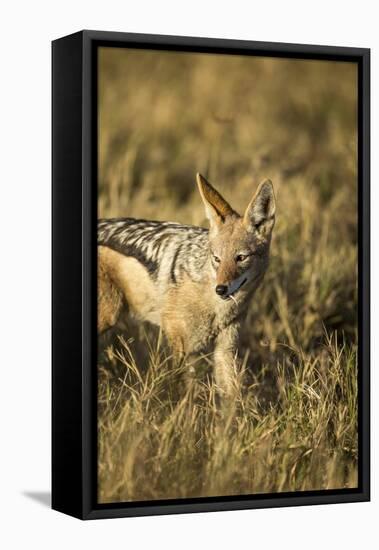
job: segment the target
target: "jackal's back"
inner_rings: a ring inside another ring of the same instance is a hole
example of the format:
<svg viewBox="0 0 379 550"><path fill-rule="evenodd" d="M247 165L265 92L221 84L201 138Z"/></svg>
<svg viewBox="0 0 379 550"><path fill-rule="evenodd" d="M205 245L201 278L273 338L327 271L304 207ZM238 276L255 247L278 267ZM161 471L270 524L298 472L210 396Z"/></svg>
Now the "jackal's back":
<svg viewBox="0 0 379 550"><path fill-rule="evenodd" d="M208 253L208 230L204 228L172 222L166 222L129 218L118 218L114 219L103 219L98 221L98 244L108 247L121 254L135 258L142 264L154 280L166 280L167 283L176 284L181 280L184 273L195 281L200 275L200 271L206 261Z"/></svg>

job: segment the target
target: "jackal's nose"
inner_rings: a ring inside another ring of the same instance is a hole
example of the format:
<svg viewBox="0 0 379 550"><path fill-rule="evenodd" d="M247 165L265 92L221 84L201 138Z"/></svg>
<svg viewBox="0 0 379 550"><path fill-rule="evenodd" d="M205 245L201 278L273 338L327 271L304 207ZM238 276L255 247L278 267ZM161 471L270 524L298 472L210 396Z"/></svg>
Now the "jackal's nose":
<svg viewBox="0 0 379 550"><path fill-rule="evenodd" d="M215 289L216 293L221 296L225 295L227 291L227 286L225 285L217 285Z"/></svg>

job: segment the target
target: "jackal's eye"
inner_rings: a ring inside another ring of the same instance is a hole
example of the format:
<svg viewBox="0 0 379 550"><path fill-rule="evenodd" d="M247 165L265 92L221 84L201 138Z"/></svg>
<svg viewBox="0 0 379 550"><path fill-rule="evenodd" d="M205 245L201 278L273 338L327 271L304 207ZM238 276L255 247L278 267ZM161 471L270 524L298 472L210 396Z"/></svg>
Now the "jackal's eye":
<svg viewBox="0 0 379 550"><path fill-rule="evenodd" d="M248 255L240 254L236 256L236 262L243 262L246 258L247 260Z"/></svg>
<svg viewBox="0 0 379 550"><path fill-rule="evenodd" d="M219 257L213 254L213 259L215 262L216 263L220 263L220 261L221 261Z"/></svg>

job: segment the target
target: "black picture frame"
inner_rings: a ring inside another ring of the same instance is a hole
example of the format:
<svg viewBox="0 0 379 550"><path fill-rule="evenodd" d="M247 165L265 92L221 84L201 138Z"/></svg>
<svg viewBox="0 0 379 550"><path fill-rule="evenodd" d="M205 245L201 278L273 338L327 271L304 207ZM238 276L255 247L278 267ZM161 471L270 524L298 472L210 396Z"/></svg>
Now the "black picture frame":
<svg viewBox="0 0 379 550"><path fill-rule="evenodd" d="M81 519L87 519L291 506L366 501L370 500L370 50L361 48L273 43L233 40L151 35L86 30L55 40L52 44L52 147L53 213L52 380L52 508ZM219 497L111 504L96 504L96 463L97 453L96 430L96 309L97 107L97 82L96 73L97 47L113 46L199 52L310 59L321 59L356 62L358 66L359 85L358 100L358 160L359 318L359 483L358 489L325 490L305 492Z"/></svg>

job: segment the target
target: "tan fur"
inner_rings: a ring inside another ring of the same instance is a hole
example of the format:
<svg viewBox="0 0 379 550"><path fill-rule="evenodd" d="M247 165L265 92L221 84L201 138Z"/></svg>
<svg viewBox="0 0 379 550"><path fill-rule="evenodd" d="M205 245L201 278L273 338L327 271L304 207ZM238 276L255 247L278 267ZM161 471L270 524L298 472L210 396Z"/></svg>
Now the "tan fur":
<svg viewBox="0 0 379 550"><path fill-rule="evenodd" d="M98 304L98 314L97 319L98 327L98 331L101 332L113 326L117 321L122 306L123 298L122 292L117 285L115 285L111 277L111 272L105 260L106 253L104 247L98 247L98 288L97 292Z"/></svg>
<svg viewBox="0 0 379 550"><path fill-rule="evenodd" d="M196 343L205 342L209 331L204 332L203 329L204 324L209 324L212 314L208 303L203 300L202 295L204 288L204 282L194 282L187 276L185 280L179 287L172 287L168 292L163 306L162 319L162 326L175 353L179 355L184 355L197 348Z"/></svg>
<svg viewBox="0 0 379 550"><path fill-rule="evenodd" d="M100 331L115 324L123 302L128 306L129 311L136 319L149 321L155 324L160 324L160 317L155 288L146 270L135 258L127 257L104 246L98 246L99 312L98 310L99 326L103 327ZM107 291L111 293L108 304L105 296Z"/></svg>

